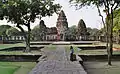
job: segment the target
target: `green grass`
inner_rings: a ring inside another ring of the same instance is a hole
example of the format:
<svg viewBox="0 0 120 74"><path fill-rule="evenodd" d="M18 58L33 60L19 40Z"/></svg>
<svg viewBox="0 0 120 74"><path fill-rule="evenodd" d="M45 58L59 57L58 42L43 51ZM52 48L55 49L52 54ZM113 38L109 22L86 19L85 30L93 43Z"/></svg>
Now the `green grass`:
<svg viewBox="0 0 120 74"><path fill-rule="evenodd" d="M113 46L113 47L118 48L120 48L120 44L118 44L114 43ZM99 42L98 45L105 45L107 44L103 42Z"/></svg>
<svg viewBox="0 0 120 74"><path fill-rule="evenodd" d="M24 55L31 54L36 55L40 55L42 53L39 51L32 51L29 53L25 53L22 51L0 51L0 55ZM26 45L22 43L18 43L16 44L0 44L0 50L3 50L7 48L16 47L24 47Z"/></svg>
<svg viewBox="0 0 120 74"><path fill-rule="evenodd" d="M32 51L28 53L22 52L24 51L0 51L0 55L31 55L29 54L34 55L40 55L42 53L39 51Z"/></svg>
<svg viewBox="0 0 120 74"><path fill-rule="evenodd" d="M5 65L1 65L0 63L0 74L13 74L19 67L20 66L15 66Z"/></svg>
<svg viewBox="0 0 120 74"><path fill-rule="evenodd" d="M83 50L79 51L79 54L82 55L103 55L107 54L107 51L105 50Z"/></svg>
<svg viewBox="0 0 120 74"><path fill-rule="evenodd" d="M78 47L87 46L97 46L95 45L66 45L65 47L67 52L70 52L70 46L73 46L75 54L84 55L107 55L107 50L98 49L96 50L84 50L78 51ZM113 51L113 54L120 54L120 51ZM119 45L114 44L114 47L116 45L116 47L120 46L120 45ZM103 45L105 45L104 43ZM102 44L101 43L101 45L102 45Z"/></svg>
<svg viewBox="0 0 120 74"><path fill-rule="evenodd" d="M26 46L22 43L18 43L16 44L0 44L0 50L13 47L19 47Z"/></svg>
<svg viewBox="0 0 120 74"><path fill-rule="evenodd" d="M91 62L84 62L84 66L85 66L88 73L89 74L120 74L120 62L118 61L114 61L112 62L112 66L107 65L107 62L97 62L93 61Z"/></svg>
<svg viewBox="0 0 120 74"><path fill-rule="evenodd" d="M19 66L20 64L20 68L15 71L14 74L28 74L28 71L29 73L32 69L33 68L35 67L36 63L34 62L16 62L16 64L14 65Z"/></svg>
<svg viewBox="0 0 120 74"><path fill-rule="evenodd" d="M65 49L68 54L70 51L70 46L73 46L74 52L74 53L78 53L77 48L77 46L75 45L65 45Z"/></svg>
<svg viewBox="0 0 120 74"><path fill-rule="evenodd" d="M37 64L34 62L0 62L0 74L27 74L30 70L31 72L32 68Z"/></svg>
<svg viewBox="0 0 120 74"><path fill-rule="evenodd" d="M75 53L78 53L78 47L81 45L66 45L65 47L68 52L70 52L70 46L74 47L73 48ZM81 46L86 46L84 45L83 45Z"/></svg>
<svg viewBox="0 0 120 74"><path fill-rule="evenodd" d="M82 50L76 53L80 54L78 55L107 55L107 51L105 50ZM113 51L113 55L120 54L120 51Z"/></svg>
<svg viewBox="0 0 120 74"><path fill-rule="evenodd" d="M56 50L56 45L54 45L50 44L52 45L48 45L43 49L48 50Z"/></svg>

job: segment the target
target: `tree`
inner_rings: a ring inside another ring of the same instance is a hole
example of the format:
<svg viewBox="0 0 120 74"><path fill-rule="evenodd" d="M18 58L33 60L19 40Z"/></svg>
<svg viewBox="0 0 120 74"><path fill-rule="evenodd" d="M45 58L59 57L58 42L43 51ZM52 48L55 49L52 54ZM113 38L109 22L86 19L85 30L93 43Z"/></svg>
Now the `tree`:
<svg viewBox="0 0 120 74"><path fill-rule="evenodd" d="M1 25L0 28L0 36L4 36L2 35L6 36L6 31L10 28L12 27L8 25Z"/></svg>
<svg viewBox="0 0 120 74"><path fill-rule="evenodd" d="M20 31L13 27L10 28L6 30L6 34L7 36L11 36L20 35L21 34Z"/></svg>
<svg viewBox="0 0 120 74"><path fill-rule="evenodd" d="M72 41L76 40L76 29L77 29L75 25L74 25L70 27L69 28L67 31L66 36L66 40L68 40Z"/></svg>
<svg viewBox="0 0 120 74"><path fill-rule="evenodd" d="M100 6L104 6L107 17L107 23L106 24L107 32L109 40L108 56L108 65L111 65L111 60L112 54L113 50L112 52L113 42L112 40L113 36L113 11L117 9L120 5L120 0L70 0L70 2L74 4L80 8L84 7L85 6L90 6L91 4L96 5L97 8L99 9ZM109 23L109 27L108 25Z"/></svg>
<svg viewBox="0 0 120 74"><path fill-rule="evenodd" d="M33 36L35 40L38 40L40 37L39 32L40 34L40 30L39 25L36 26L31 30L32 38Z"/></svg>
<svg viewBox="0 0 120 74"><path fill-rule="evenodd" d="M8 25L1 25L0 28L0 37L3 37L2 41L3 40L4 42L6 35L7 37L6 31L10 28L12 27Z"/></svg>
<svg viewBox="0 0 120 74"><path fill-rule="evenodd" d="M90 34L90 36L96 36L96 34L97 34L99 30L97 28L93 28L93 29L89 27L87 28L87 32L91 33Z"/></svg>
<svg viewBox="0 0 120 74"><path fill-rule="evenodd" d="M30 24L35 22L36 17L37 18L41 20L42 17L51 16L53 16L51 15L55 12L57 13L60 9L60 5L58 4L54 4L54 2L53 4L54 0L44 0L46 1L42 0L9 0L6 2L0 2L2 10L1 14L2 12L5 13L0 15L1 17L2 15L4 19L5 18L9 21L7 22L11 22L18 25L15 26L18 27L24 34L24 35L26 42L26 48L25 52L30 52L30 35L31 31ZM25 32L24 28L20 27L23 25L26 26L28 30L27 35ZM2 0L5 1L7 0Z"/></svg>
<svg viewBox="0 0 120 74"><path fill-rule="evenodd" d="M99 40L99 36L101 35L100 32L101 31L96 28L92 28L88 27L87 30L88 36L89 34L89 39L92 40L90 39L95 40Z"/></svg>
<svg viewBox="0 0 120 74"><path fill-rule="evenodd" d="M41 20L39 24L39 34L40 38L39 36L40 40L44 40L46 36L47 30L47 28L43 20Z"/></svg>
<svg viewBox="0 0 120 74"><path fill-rule="evenodd" d="M36 39L42 41L40 40L44 40L45 39L47 31L47 29L46 25L45 25L43 20L41 20L39 24L40 25L35 26L32 31L33 32L31 32L34 37L36 37ZM44 38L44 39L43 39L43 38Z"/></svg>
<svg viewBox="0 0 120 74"><path fill-rule="evenodd" d="M118 9L113 12L114 16L114 20L113 18L114 22L113 24L114 26L113 30L114 34L113 34L116 38L116 42L119 43L120 43L120 32L119 34L120 30L120 24L119 26L120 22L120 9Z"/></svg>

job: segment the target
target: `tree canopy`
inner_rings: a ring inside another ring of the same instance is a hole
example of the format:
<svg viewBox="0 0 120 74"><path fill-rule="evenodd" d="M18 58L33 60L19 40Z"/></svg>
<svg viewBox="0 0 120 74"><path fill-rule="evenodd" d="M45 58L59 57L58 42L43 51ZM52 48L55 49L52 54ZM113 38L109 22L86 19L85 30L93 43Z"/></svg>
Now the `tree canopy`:
<svg viewBox="0 0 120 74"><path fill-rule="evenodd" d="M38 39L40 35L39 36L40 30L40 29L39 25L35 26L31 31L31 33L34 38L34 39Z"/></svg>
<svg viewBox="0 0 120 74"><path fill-rule="evenodd" d="M76 25L72 25L74 26L69 27L66 34L67 38L66 36L66 40L71 40L72 41L76 40L76 29L77 29Z"/></svg>
<svg viewBox="0 0 120 74"><path fill-rule="evenodd" d="M8 25L1 25L0 28L0 36L5 35L6 35L6 31L10 28L12 27Z"/></svg>
<svg viewBox="0 0 120 74"><path fill-rule="evenodd" d="M97 28L93 28L93 29L89 27L88 26L87 31L89 34L90 32L90 36L96 36L97 35L99 30Z"/></svg>
<svg viewBox="0 0 120 74"><path fill-rule="evenodd" d="M8 29L7 28L6 35L9 36L17 36L22 34L19 30L13 27L12 27Z"/></svg>
<svg viewBox="0 0 120 74"><path fill-rule="evenodd" d="M40 27L39 31L39 35L40 37L39 36L40 40L44 40L45 37L47 32L47 28L43 20L41 20L39 24L39 29Z"/></svg>
<svg viewBox="0 0 120 74"><path fill-rule="evenodd" d="M81 8L85 6L95 5L104 6L110 8L107 6L111 5L114 6L112 5L116 6L113 8L118 8L120 5L120 0L70 0L69 2L80 8Z"/></svg>
<svg viewBox="0 0 120 74"><path fill-rule="evenodd" d="M60 10L61 6L59 4L55 4L54 1L55 0L6 0L8 1L4 0L1 0L0 3L0 15L3 20L3 18L7 19L8 22L11 22L18 25L16 25L24 34L24 35L26 42L26 52L29 52L30 48L30 37L31 27L30 29L31 23L34 23L36 19L37 18L41 20L42 17L51 16L52 16L52 14L56 12L56 13ZM27 35L24 30L21 26L22 25L23 25L27 27L28 31Z"/></svg>
<svg viewBox="0 0 120 74"><path fill-rule="evenodd" d="M117 10L116 10L112 13L114 13L114 20L113 18L114 22L114 26L113 30L115 31L119 31L120 29L120 9L119 9Z"/></svg>
<svg viewBox="0 0 120 74"><path fill-rule="evenodd" d="M107 18L106 29L106 35L107 33L106 37L107 41L106 47L107 45L108 55L108 65L111 65L111 60L113 49L112 51L113 43L113 39L112 41L113 35L113 20L114 22L113 17L114 19L113 11L117 9L119 6L120 8L120 0L70 0L70 3L77 7L77 8L81 8L85 6L95 5L98 9L99 15L100 16L102 17L102 20L104 24L103 17L101 14L101 12L99 8L100 7L104 7L104 12L105 10Z"/></svg>

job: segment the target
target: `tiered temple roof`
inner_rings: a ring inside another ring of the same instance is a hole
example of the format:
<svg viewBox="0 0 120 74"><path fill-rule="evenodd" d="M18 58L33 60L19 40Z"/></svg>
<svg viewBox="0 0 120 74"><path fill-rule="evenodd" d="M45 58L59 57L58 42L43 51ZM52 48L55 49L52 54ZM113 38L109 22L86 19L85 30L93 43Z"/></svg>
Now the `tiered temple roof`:
<svg viewBox="0 0 120 74"><path fill-rule="evenodd" d="M67 19L63 10L59 13L59 15L57 21L56 27L57 27L58 36L57 39L60 40L65 40L65 34L67 33L65 33L68 28L68 24Z"/></svg>
<svg viewBox="0 0 120 74"><path fill-rule="evenodd" d="M80 19L79 24L78 22L77 33L79 35L86 35L87 34L87 30L85 22L82 20L84 19Z"/></svg>
<svg viewBox="0 0 120 74"><path fill-rule="evenodd" d="M67 19L63 10L59 13L59 15L57 20L57 24L56 27L59 27L66 26L66 28L68 28L68 24Z"/></svg>

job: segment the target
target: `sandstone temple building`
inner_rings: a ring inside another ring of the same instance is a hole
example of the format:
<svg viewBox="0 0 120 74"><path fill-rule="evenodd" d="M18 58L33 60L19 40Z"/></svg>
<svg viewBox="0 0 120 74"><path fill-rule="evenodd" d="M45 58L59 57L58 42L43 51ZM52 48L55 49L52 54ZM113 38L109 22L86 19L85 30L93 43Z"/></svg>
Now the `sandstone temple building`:
<svg viewBox="0 0 120 74"><path fill-rule="evenodd" d="M37 31L37 33L36 31L32 37L31 36L31 41L65 41L69 38L67 37L71 38L73 36L69 36L67 35L71 32L68 32L69 30L67 19L65 14L63 10L58 14L58 17L56 23L56 27L53 27L49 28L45 26L47 25L45 25L43 20L41 20L39 25L37 26L39 29L40 30L36 29ZM76 26L76 30L75 37L74 37L75 39L73 40L87 40L89 38L85 23L82 19L78 22L77 28ZM23 35L17 36L19 35L13 35L11 36L7 36L3 37L5 36L0 36L0 41L7 41L5 42L12 41L24 41L25 39Z"/></svg>
<svg viewBox="0 0 120 74"><path fill-rule="evenodd" d="M57 26L56 24L57 32L58 32L57 35L57 40L65 40L66 38L65 39L66 34L65 36L67 29L68 31L68 24L67 19L63 10L62 10L59 15L57 21Z"/></svg>
<svg viewBox="0 0 120 74"><path fill-rule="evenodd" d="M45 41L46 40L46 41L64 41L65 40L65 35L68 28L68 22L67 22L67 19L63 10L60 12L56 23L56 27L51 27L51 28L46 27L46 25L44 23L43 19L42 21L40 21L40 30L42 30L40 31L40 37L41 37L41 40ZM44 33L44 32L46 32ZM43 35L44 34L44 35Z"/></svg>
<svg viewBox="0 0 120 74"><path fill-rule="evenodd" d="M46 41L44 40L49 41L65 41L66 39L67 30L69 29L68 26L68 24L66 16L63 10L59 13L58 18L56 23L56 27L52 27L50 28L46 27L46 24L45 26L44 21L41 21L40 24L41 29L40 34L41 32L40 36L43 41ZM83 20L80 20L77 27L76 38L76 40L87 40L88 37L87 36L88 33L87 32L86 26ZM44 36L43 34L44 32Z"/></svg>

